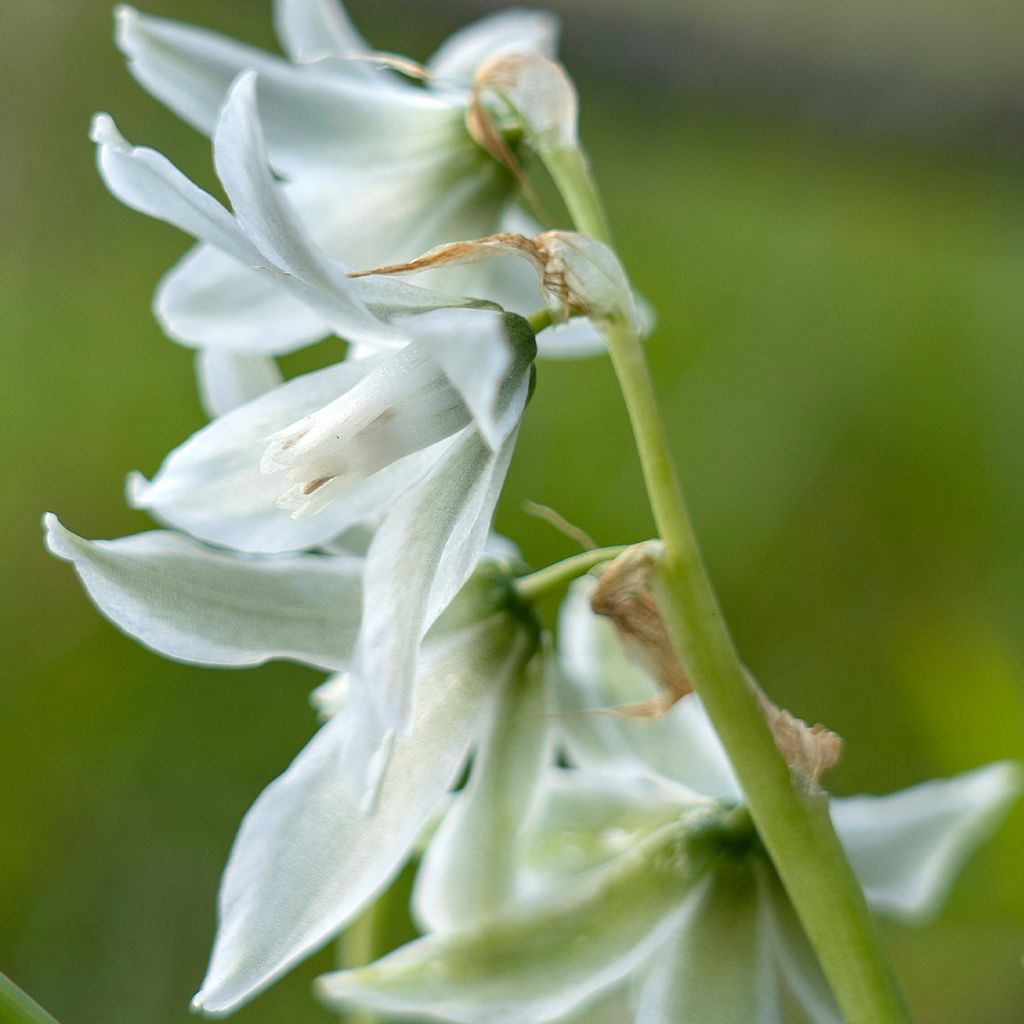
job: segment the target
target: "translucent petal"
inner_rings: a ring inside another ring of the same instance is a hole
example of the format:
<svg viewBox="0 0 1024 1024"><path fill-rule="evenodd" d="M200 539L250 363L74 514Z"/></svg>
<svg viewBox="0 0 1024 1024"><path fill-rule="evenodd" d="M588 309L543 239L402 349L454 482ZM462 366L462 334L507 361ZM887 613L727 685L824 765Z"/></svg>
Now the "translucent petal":
<svg viewBox="0 0 1024 1024"><path fill-rule="evenodd" d="M684 915L673 934L652 956L652 965L643 984L636 1017L637 1024L778 1024L780 1017L768 919L759 895L757 882L748 864L721 859L689 899Z"/></svg>
<svg viewBox="0 0 1024 1024"><path fill-rule="evenodd" d="M536 343L527 322L496 310L440 310L402 321L417 348L430 354L442 368L470 411L483 438L496 451L518 423L522 411L518 403L508 401L504 392L521 384L524 372L536 354Z"/></svg>
<svg viewBox="0 0 1024 1024"><path fill-rule="evenodd" d="M660 945L679 913L682 902L707 865L709 854L686 856L684 824L673 824L664 828L601 869L573 879L548 900L525 903L491 918L487 925L423 938L362 969L326 975L317 980L320 994L331 1007L361 1007L396 1016L419 1016L468 1024L516 1024L557 1020L616 985Z"/></svg>
<svg viewBox="0 0 1024 1024"><path fill-rule="evenodd" d="M375 813L367 815L341 774L346 738L352 731L350 706L329 720L283 774L266 788L247 814L236 837L220 888L218 931L207 975L193 1002L193 1009L220 1016L241 1005L330 938L366 906L400 869L435 810L458 775L493 691L504 683L502 673L518 671L519 665L508 662L507 653L518 632L509 616L494 617L429 648L418 674L415 728L409 737L397 739L389 766L385 770Z"/></svg>
<svg viewBox="0 0 1024 1024"><path fill-rule="evenodd" d="M287 266L278 266L271 255L260 250L228 211L155 151L131 146L120 136L109 116L96 115L92 135L98 146L98 160L102 175L111 192L125 204L180 228L237 260L247 271L263 274L296 297L336 331L373 346L403 343L403 337L367 309L359 294L370 294L378 305L386 304L393 313L459 303L446 296L434 296L407 284L391 281L362 285L347 280L342 269L310 245L277 188L259 189L261 179L265 185L266 166L241 170L241 158L259 160L259 148L250 137L250 148L234 147L226 133L224 147L233 153L226 172L234 197L253 231ZM259 336L271 342L270 352L288 351L295 339L274 345L263 331ZM226 111L228 128L237 123L238 104ZM179 324L173 332L179 340L196 343ZM240 347L243 343L235 336L232 344ZM244 107L244 88L238 100ZM252 288L251 277L242 288Z"/></svg>
<svg viewBox="0 0 1024 1024"><path fill-rule="evenodd" d="M88 541L66 530L53 515L46 516L47 544L55 555L72 563L94 603L118 628L163 655L185 662L225 666L257 665L272 659L286 658L329 669L345 665L352 651L360 619L362 561L344 556L296 556L256 559L215 551L175 533L155 531L110 541Z"/></svg>
<svg viewBox="0 0 1024 1024"><path fill-rule="evenodd" d="M336 0L274 0L274 19L277 35L285 51L293 61L302 63L319 60L325 57L347 57L371 52L371 48L355 28L341 3ZM351 74L374 74L374 70L358 62L350 62Z"/></svg>
<svg viewBox="0 0 1024 1024"><path fill-rule="evenodd" d="M560 722L571 757L582 766L612 771L657 772L701 794L737 799L742 795L722 748L695 694L683 698L657 721L622 717L596 710L642 701L654 695L658 689L646 674L626 659L611 624L591 611L589 602L594 580L585 578L573 582L559 617L559 650L563 676L558 691L562 716Z"/></svg>
<svg viewBox="0 0 1024 1024"><path fill-rule="evenodd" d="M424 635L469 577L486 543L493 513L508 468L518 431L513 431L498 451L493 453L472 425L457 435L423 480L399 498L376 534L367 554L367 585L363 626L353 670L354 685L368 688L386 726L407 728L411 716L413 679L418 648ZM521 410L525 403L527 383L523 380L513 397Z"/></svg>
<svg viewBox="0 0 1024 1024"><path fill-rule="evenodd" d="M516 894L516 866L521 838L538 794L538 783L550 753L541 659L535 659L516 677L510 678L496 699L486 731L477 748L469 781L458 795L427 850L417 878L414 899L417 919L430 931L448 931L478 923L489 914L508 905Z"/></svg>
<svg viewBox="0 0 1024 1024"><path fill-rule="evenodd" d="M316 711L320 720L325 721L337 714L343 709L347 702L348 688L351 675L347 672L341 672L330 676L310 693L310 704Z"/></svg>
<svg viewBox="0 0 1024 1024"><path fill-rule="evenodd" d="M185 344L214 347L253 354L283 354L315 342L333 332L327 320L295 295L275 275L241 262L205 243L200 243L188 252L162 279L155 297L155 312L166 334Z"/></svg>
<svg viewBox="0 0 1024 1024"><path fill-rule="evenodd" d="M141 15L124 6L118 10L118 44L127 57L132 74L152 94L204 134L212 134L229 87L241 72L251 70L259 74L261 118L267 137L270 158L275 169L291 176L319 170L330 173L346 166L381 167L412 159L455 131L464 135L462 110L458 103L417 88L399 88L383 79L336 71L316 63L299 67L214 33L176 22Z"/></svg>
<svg viewBox="0 0 1024 1024"><path fill-rule="evenodd" d="M256 75L246 72L232 87L217 125L214 142L214 153L218 174L230 199L237 219L257 248L278 270L303 282L310 288L310 305L326 317L339 335L362 344L396 344L404 339L368 311L342 267L319 250L311 239L271 173L256 109Z"/></svg>
<svg viewBox="0 0 1024 1024"><path fill-rule="evenodd" d="M120 134L111 118L99 113L92 122L91 137L97 144L97 159L100 172L112 194L128 206L168 223L211 244L248 266L263 265L263 257L247 238L231 214L217 201L193 183L162 155L151 149L131 146Z"/></svg>
<svg viewBox="0 0 1024 1024"><path fill-rule="evenodd" d="M196 370L204 409L212 419L231 411L280 385L283 379L276 363L265 356L241 354L223 350L203 349L196 354Z"/></svg>
<svg viewBox="0 0 1024 1024"><path fill-rule="evenodd" d="M537 335L538 353L539 358L562 359L572 359L607 353L607 346L604 337L587 317L575 317L564 323L545 328Z"/></svg>
<svg viewBox="0 0 1024 1024"><path fill-rule="evenodd" d="M970 854L993 832L1021 790L1021 771L1016 763L1000 762L946 779L933 780L884 797L854 797L833 799L831 806L833 820L868 899L875 909L905 919L920 919L935 912Z"/></svg>
<svg viewBox="0 0 1024 1024"><path fill-rule="evenodd" d="M268 439L261 461L261 473L272 474L286 470L279 478L278 504L291 509L295 517L314 514L391 464L449 438L472 422L465 404L436 361L412 344L385 360L334 401L278 431Z"/></svg>
<svg viewBox="0 0 1024 1024"><path fill-rule="evenodd" d="M129 483L132 504L150 511L160 520L209 542L247 551L272 553L315 546L331 539L346 527L384 506L423 474L440 454L431 449L392 465L343 496L338 496L319 516L296 521L274 503L282 488L279 478L260 474L260 465L268 437L345 392L376 367L380 357L339 364L299 377L210 423L172 452L150 483L137 476Z"/></svg>
<svg viewBox="0 0 1024 1024"><path fill-rule="evenodd" d="M512 9L484 17L456 32L446 40L430 59L427 67L440 82L469 86L480 63L512 52L536 51L552 57L557 49L559 26L557 18L550 12Z"/></svg>
<svg viewBox="0 0 1024 1024"><path fill-rule="evenodd" d="M614 859L658 829L677 819L686 808L703 800L654 777L553 768L545 774L537 809L528 824L520 862L532 890L539 891L564 884L564 880Z"/></svg>

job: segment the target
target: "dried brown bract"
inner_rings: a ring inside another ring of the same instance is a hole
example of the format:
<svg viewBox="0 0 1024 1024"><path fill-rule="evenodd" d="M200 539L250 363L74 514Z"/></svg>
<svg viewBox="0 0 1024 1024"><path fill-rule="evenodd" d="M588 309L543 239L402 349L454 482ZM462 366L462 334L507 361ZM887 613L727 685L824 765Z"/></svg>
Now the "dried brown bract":
<svg viewBox="0 0 1024 1024"><path fill-rule="evenodd" d="M821 792L820 780L824 774L836 765L842 753L843 739L820 723L811 726L788 711L777 706L764 692L751 676L748 680L774 737L775 742L798 784L809 793Z"/></svg>
<svg viewBox="0 0 1024 1024"><path fill-rule="evenodd" d="M591 597L592 611L611 620L625 653L658 684L662 692L649 700L614 708L616 714L641 718L658 718L671 708L678 700L692 691L692 686L676 654L648 581L661 553L661 542L652 541L630 547L606 566L599 576Z"/></svg>

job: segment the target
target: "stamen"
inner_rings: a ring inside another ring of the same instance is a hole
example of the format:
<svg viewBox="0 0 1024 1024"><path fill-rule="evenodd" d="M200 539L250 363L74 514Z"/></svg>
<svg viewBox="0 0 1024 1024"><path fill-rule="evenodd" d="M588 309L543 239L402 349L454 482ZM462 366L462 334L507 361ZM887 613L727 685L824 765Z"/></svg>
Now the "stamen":
<svg viewBox="0 0 1024 1024"><path fill-rule="evenodd" d="M309 496L326 484L336 478L333 476L324 476L304 483L301 488L303 494Z"/></svg>

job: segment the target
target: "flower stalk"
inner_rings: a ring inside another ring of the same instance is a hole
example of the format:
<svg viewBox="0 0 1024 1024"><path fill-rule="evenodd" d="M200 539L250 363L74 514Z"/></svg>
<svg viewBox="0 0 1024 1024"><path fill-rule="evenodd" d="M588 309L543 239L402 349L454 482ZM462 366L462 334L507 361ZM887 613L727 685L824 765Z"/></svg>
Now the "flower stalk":
<svg viewBox="0 0 1024 1024"><path fill-rule="evenodd" d="M799 792L774 741L728 631L702 559L680 485L640 338L624 317L606 323L604 332L634 433L651 507L665 549L653 581L668 629L682 663L702 701L740 781L753 820L813 946L848 1024L907 1024L910 1018L882 945L880 935L829 818L827 795ZM545 161L579 230L608 242L607 222L597 190L582 154L556 153Z"/></svg>
<svg viewBox="0 0 1024 1024"><path fill-rule="evenodd" d="M602 563L613 559L626 550L626 546L611 546L583 552L547 566L516 580L515 587L518 597L531 603L541 597L564 590L572 581Z"/></svg>

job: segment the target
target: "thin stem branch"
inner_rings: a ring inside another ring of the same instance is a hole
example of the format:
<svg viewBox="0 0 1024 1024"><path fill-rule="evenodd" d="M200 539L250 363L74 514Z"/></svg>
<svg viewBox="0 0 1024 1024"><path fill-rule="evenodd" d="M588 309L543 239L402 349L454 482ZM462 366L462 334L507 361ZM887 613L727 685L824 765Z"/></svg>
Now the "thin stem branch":
<svg viewBox="0 0 1024 1024"><path fill-rule="evenodd" d="M625 320L607 324L606 339L634 432L651 506L665 551L654 586L677 653L702 701L739 779L750 814L816 952L848 1024L907 1024L909 1016L882 947L879 932L830 821L827 796L798 791L765 721L730 636L700 554L670 450L641 341ZM606 217L582 155L574 162L562 155L546 162L579 229L607 242Z"/></svg>
<svg viewBox="0 0 1024 1024"><path fill-rule="evenodd" d="M373 962L381 952L380 930L381 904L387 902L383 897L371 905L345 929L339 941L338 950L339 966L344 969L361 967ZM345 1018L346 1024L384 1024L372 1011L357 1008L347 1011Z"/></svg>
<svg viewBox="0 0 1024 1024"><path fill-rule="evenodd" d="M626 546L619 545L583 552L547 566L534 572L516 579L514 586L517 593L522 599L532 602L543 596L565 589L574 580L599 564L615 558L625 550Z"/></svg>

